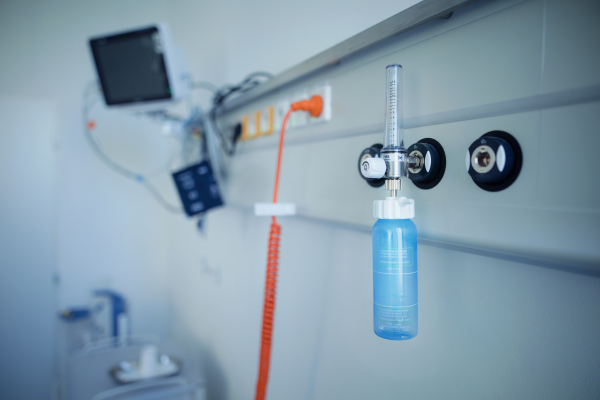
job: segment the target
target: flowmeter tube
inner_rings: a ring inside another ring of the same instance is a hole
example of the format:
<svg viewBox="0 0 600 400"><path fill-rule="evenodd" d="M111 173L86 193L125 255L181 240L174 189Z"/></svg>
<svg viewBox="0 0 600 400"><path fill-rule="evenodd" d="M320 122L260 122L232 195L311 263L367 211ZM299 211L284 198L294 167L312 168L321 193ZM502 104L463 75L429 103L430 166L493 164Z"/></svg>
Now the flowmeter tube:
<svg viewBox="0 0 600 400"><path fill-rule="evenodd" d="M402 66L395 64L386 67L386 97L385 120L384 149L400 149L404 150L403 109L402 84Z"/></svg>
<svg viewBox="0 0 600 400"><path fill-rule="evenodd" d="M386 67L386 97L385 120L384 146L380 153L382 158L386 165L386 171L384 176L386 189L391 191L392 197L395 197L397 190L401 190L401 178L408 177L407 155L404 146L403 117L401 76L402 68L400 65L394 64Z"/></svg>
<svg viewBox="0 0 600 400"><path fill-rule="evenodd" d="M401 179L409 177L409 167L415 170L424 166L425 158L417 152L408 156L407 150L404 146L403 111L402 78L402 67L396 63L386 67L385 110L385 121L384 144L379 153L380 157L370 159L361 157L360 164L361 175L367 179L385 179L385 188L391 192L391 197L395 197L398 190L402 190L402 183ZM426 168L428 172L430 164Z"/></svg>

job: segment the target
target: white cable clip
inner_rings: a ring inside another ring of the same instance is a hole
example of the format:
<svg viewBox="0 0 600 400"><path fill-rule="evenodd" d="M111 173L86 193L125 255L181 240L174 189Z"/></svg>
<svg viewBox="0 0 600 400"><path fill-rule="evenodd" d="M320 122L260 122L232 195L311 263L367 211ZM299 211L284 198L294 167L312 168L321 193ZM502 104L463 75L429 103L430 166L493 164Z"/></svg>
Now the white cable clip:
<svg viewBox="0 0 600 400"><path fill-rule="evenodd" d="M292 216L296 214L296 205L292 203L255 203L254 208L254 212L255 216Z"/></svg>

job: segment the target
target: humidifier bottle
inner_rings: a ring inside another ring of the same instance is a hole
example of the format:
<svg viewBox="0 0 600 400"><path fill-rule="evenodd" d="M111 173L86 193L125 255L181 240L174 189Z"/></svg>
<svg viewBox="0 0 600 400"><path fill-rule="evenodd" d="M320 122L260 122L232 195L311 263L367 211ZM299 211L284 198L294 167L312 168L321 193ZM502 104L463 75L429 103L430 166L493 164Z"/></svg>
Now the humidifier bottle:
<svg viewBox="0 0 600 400"><path fill-rule="evenodd" d="M414 201L403 197L389 197L384 200L374 201L374 217L378 219L373 228L373 301L374 331L376 335L389 340L405 340L414 338L418 332L417 230L415 224L411 220L414 216Z"/></svg>

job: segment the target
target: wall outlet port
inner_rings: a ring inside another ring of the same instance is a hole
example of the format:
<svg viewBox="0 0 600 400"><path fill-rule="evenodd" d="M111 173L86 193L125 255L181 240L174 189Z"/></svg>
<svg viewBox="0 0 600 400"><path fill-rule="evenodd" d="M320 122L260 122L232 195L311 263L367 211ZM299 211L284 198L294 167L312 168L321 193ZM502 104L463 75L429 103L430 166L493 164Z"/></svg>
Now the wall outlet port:
<svg viewBox="0 0 600 400"><path fill-rule="evenodd" d="M242 140L246 140L256 138L258 135L258 131L257 127L258 123L257 116L259 117L260 113L256 112L252 113L242 116Z"/></svg>
<svg viewBox="0 0 600 400"><path fill-rule="evenodd" d="M313 124L326 122L331 120L332 114L332 102L331 87L328 82L321 82L313 87L309 92L309 96L306 98L310 98L315 95L321 96L323 100L323 109L321 113L318 117L310 117L310 123Z"/></svg>
<svg viewBox="0 0 600 400"><path fill-rule="evenodd" d="M280 131L285 116L291 105L291 101L286 98L280 100L275 107L274 116L274 123L273 125L274 131Z"/></svg>
<svg viewBox="0 0 600 400"><path fill-rule="evenodd" d="M309 121L309 116L307 112L295 112L290 115L289 128L291 129L300 128L308 125ZM310 98L308 89L304 89L299 91L294 94L292 98L292 102L295 102L308 99Z"/></svg>
<svg viewBox="0 0 600 400"><path fill-rule="evenodd" d="M273 133L274 115L274 107L270 106L260 111L259 120L259 131L260 135L269 135Z"/></svg>

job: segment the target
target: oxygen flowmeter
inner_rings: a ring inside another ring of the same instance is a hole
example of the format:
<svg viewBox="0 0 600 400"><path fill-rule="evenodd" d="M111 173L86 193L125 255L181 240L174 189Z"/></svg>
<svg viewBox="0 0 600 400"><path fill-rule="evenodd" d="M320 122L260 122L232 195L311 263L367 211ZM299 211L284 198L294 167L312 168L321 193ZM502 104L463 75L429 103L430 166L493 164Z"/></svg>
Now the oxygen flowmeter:
<svg viewBox="0 0 600 400"><path fill-rule="evenodd" d="M385 184L386 190L392 191L392 196L395 196L395 192L402 189L402 178L409 178L420 189L430 189L436 186L441 180L445 172L446 162L445 153L440 143L433 139L427 138L405 148L404 141L403 116L402 69L400 65L394 64L386 67L386 95L384 144L375 144L362 152L359 158L359 170L363 178L372 186L377 187Z"/></svg>
<svg viewBox="0 0 600 400"><path fill-rule="evenodd" d="M401 178L408 177L408 160L407 151L404 146L403 113L401 86L401 66L396 64L386 67L386 99L384 144L379 153L381 158L366 158L361 165L361 173L367 178L373 179L385 178L386 190L394 192L401 189ZM413 163L419 162L413 156L412 158Z"/></svg>
<svg viewBox="0 0 600 400"><path fill-rule="evenodd" d="M401 80L401 65L391 65L386 68L386 99L384 144L379 153L379 157L367 156L364 151L361 163L361 172L366 179L384 179L386 188L392 193L384 200L375 200L373 206L373 213L377 221L373 228L373 303L374 333L383 338L393 340L407 340L415 337L418 332L417 235L416 225L410 220L415 216L414 200L395 196L402 187L402 178L408 177L410 169L417 170L425 165L425 157L407 154L407 150L404 146Z"/></svg>

